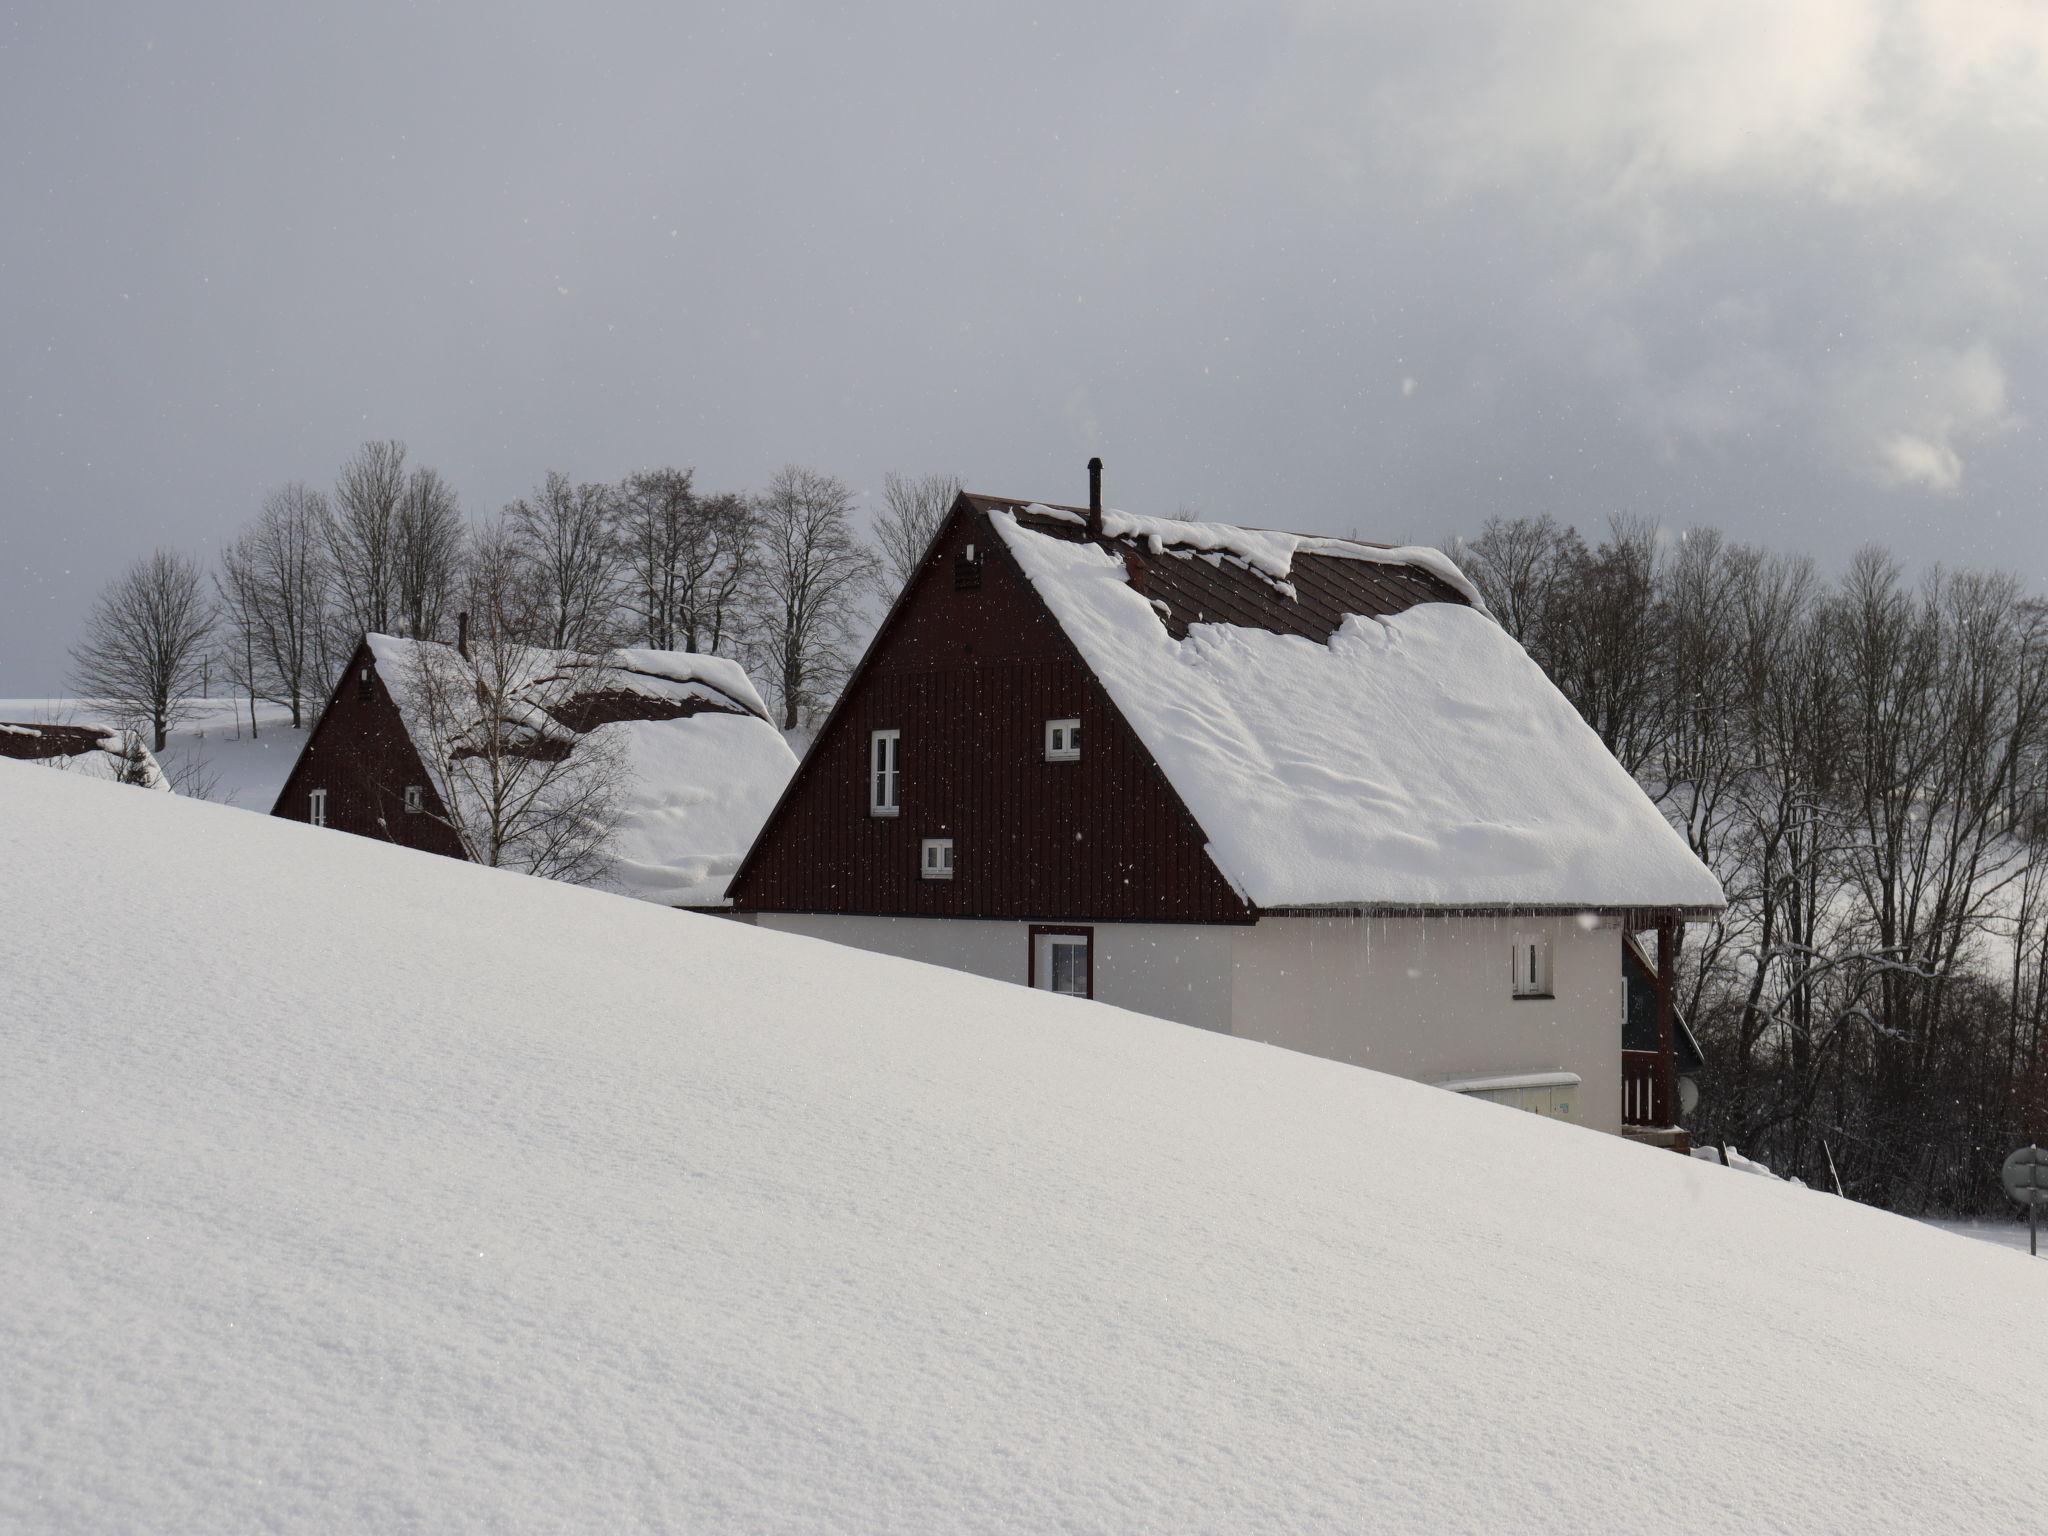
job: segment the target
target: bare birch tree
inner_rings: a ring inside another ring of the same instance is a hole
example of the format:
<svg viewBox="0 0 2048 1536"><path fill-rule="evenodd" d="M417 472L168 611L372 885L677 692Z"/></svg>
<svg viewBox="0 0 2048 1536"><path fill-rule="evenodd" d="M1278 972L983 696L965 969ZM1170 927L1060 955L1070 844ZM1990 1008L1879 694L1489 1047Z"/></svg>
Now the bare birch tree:
<svg viewBox="0 0 2048 1536"><path fill-rule="evenodd" d="M885 475L882 496L883 506L875 521L875 533L880 552L881 574L887 585L884 596L891 599L905 587L920 565L935 533L962 489L959 479L948 475L907 476L892 472Z"/></svg>
<svg viewBox="0 0 2048 1536"><path fill-rule="evenodd" d="M780 470L756 504L761 540L760 576L756 594L758 643L764 655L768 683L780 710L784 729L795 729L829 702L847 674L863 603L878 579L879 561L859 540L850 520L853 492L838 478L797 465Z"/></svg>
<svg viewBox="0 0 2048 1536"><path fill-rule="evenodd" d="M72 649L74 690L99 702L126 724L148 724L154 752L164 751L170 731L189 713L189 698L197 686L213 633L214 609L199 564L179 552L159 549L135 563L99 593L79 645Z"/></svg>

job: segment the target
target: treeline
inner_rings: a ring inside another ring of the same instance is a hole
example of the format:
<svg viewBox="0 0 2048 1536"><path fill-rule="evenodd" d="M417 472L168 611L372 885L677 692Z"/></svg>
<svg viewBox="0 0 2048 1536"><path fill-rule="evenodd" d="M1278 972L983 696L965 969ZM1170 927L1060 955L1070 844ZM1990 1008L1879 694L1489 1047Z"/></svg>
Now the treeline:
<svg viewBox="0 0 2048 1536"><path fill-rule="evenodd" d="M481 520L467 517L451 484L434 468L410 464L404 443L366 442L325 490L296 482L273 491L211 565L176 550L156 550L102 591L74 653L73 688L145 725L159 752L204 678L218 674L251 703L284 705L296 728L317 710L359 636L371 631L451 641L461 611L494 640L583 652L631 645L726 654L747 665L789 729L811 722L837 695L865 619L908 578L959 486L949 477L887 475L870 527L861 526L854 489L830 473L789 465L758 492L702 492L689 468L652 468L613 482L580 482L551 471L533 491Z"/></svg>
<svg viewBox="0 0 2048 1536"><path fill-rule="evenodd" d="M1494 521L1459 554L1489 603L1722 879L1730 905L1722 921L1691 927L1683 952L1683 1003L1708 1058L1695 1135L1735 1144L1781 1171L1896 1210L1972 1212L2005 1208L1996 1173L2007 1150L2048 1134L2048 1084L2041 1049L2048 976L2048 612L2009 575L1938 571L1915 583L1884 549L1864 548L1837 578L1823 579L1810 561L1737 544L1709 528L1666 543L1645 523L1618 521L1597 545L1547 518Z"/></svg>

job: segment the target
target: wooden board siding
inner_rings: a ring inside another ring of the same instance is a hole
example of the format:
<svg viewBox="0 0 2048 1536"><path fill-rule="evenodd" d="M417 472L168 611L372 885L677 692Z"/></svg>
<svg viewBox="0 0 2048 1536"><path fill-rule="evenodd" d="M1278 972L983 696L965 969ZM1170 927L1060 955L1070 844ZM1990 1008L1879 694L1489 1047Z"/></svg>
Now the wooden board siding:
<svg viewBox="0 0 2048 1536"><path fill-rule="evenodd" d="M457 858L467 857L459 840L442 818L442 804L407 733L367 644L359 644L275 802L272 815L310 823L310 792L321 787L328 791L326 827ZM411 784L422 788L423 810L415 815L404 812L404 789ZM367 688L361 678L366 668L370 675Z"/></svg>
<svg viewBox="0 0 2048 1536"><path fill-rule="evenodd" d="M1201 830L1027 581L980 509L960 500L733 882L735 906L750 911L1089 921L1246 922L1252 914L1209 859ZM893 818L869 815L868 757L872 730L901 730L901 813ZM1045 721L1079 718L1083 754L1078 762L1045 761ZM956 869L951 881L924 880L919 873L923 839L953 837ZM971 543L982 570L979 586L961 591L954 567Z"/></svg>

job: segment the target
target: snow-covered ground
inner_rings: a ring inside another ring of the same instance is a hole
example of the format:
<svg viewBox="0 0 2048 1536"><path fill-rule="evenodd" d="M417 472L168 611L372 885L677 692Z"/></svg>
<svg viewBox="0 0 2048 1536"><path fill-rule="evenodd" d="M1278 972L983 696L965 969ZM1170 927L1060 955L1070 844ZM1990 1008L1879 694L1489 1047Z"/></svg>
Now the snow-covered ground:
<svg viewBox="0 0 2048 1536"><path fill-rule="evenodd" d="M1840 1200L1364 1071L1042 993L4 761L0 770L0 1530L1567 1531L1995 1532L2038 1528L2030 1466L2048 1266Z"/></svg>
<svg viewBox="0 0 2048 1536"><path fill-rule="evenodd" d="M252 737L247 700L213 698L191 700L191 717L172 734L166 750L156 756L181 793L205 793L206 798L267 814L310 732L290 728L288 708L266 704L256 705L255 733ZM108 717L88 700L0 698L0 719L53 722L102 722ZM309 724L318 712L315 708L306 714Z"/></svg>
<svg viewBox="0 0 2048 1536"><path fill-rule="evenodd" d="M1934 1218L1921 1218L1924 1224L1945 1232L2015 1250L2024 1255L2029 1252L2029 1230L2023 1218L2016 1222L1982 1218ZM2041 1254L2048 1257L2048 1222L2043 1222L2039 1238Z"/></svg>

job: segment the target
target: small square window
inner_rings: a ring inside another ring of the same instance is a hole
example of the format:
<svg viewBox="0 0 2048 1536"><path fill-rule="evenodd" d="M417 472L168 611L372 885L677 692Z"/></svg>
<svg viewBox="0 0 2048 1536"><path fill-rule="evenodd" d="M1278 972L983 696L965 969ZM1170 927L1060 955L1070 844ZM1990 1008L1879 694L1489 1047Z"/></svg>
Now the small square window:
<svg viewBox="0 0 2048 1536"><path fill-rule="evenodd" d="M419 814L423 808L423 792L421 786L406 786L404 793L404 809L407 814Z"/></svg>
<svg viewBox="0 0 2048 1536"><path fill-rule="evenodd" d="M1074 761L1080 758L1080 722L1076 719L1047 720L1045 728L1045 756L1048 761Z"/></svg>
<svg viewBox="0 0 2048 1536"><path fill-rule="evenodd" d="M1518 998L1545 998L1553 996L1551 970L1551 956L1549 938L1540 935L1522 934L1515 937L1511 954L1512 974L1512 995Z"/></svg>
<svg viewBox="0 0 2048 1536"><path fill-rule="evenodd" d="M900 729L871 732L870 777L870 814L878 816L894 816L900 813Z"/></svg>
<svg viewBox="0 0 2048 1536"><path fill-rule="evenodd" d="M312 826L323 827L327 826L327 807L328 791L323 788L311 790L309 797L309 819Z"/></svg>
<svg viewBox="0 0 2048 1536"><path fill-rule="evenodd" d="M954 874L954 844L952 838L927 838L922 842L922 877L929 880L951 880Z"/></svg>

